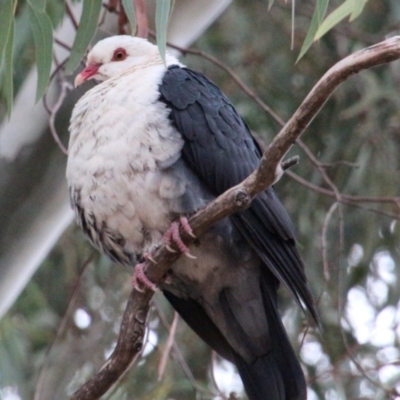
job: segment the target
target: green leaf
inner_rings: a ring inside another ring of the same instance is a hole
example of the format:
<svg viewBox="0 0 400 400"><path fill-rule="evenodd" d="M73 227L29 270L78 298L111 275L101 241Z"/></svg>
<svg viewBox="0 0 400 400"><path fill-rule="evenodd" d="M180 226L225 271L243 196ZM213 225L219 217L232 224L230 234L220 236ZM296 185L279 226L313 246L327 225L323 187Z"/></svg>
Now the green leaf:
<svg viewBox="0 0 400 400"><path fill-rule="evenodd" d="M13 11L14 5L14 0L4 0L0 2L0 60L3 59L3 56L8 43L9 37L13 23L14 19Z"/></svg>
<svg viewBox="0 0 400 400"><path fill-rule="evenodd" d="M43 13L45 12L46 4L46 0L28 0L29 3L34 10L39 13Z"/></svg>
<svg viewBox="0 0 400 400"><path fill-rule="evenodd" d="M136 25L135 10L133 4L133 0L122 0L122 4L130 24L132 35L135 35L136 31Z"/></svg>
<svg viewBox="0 0 400 400"><path fill-rule="evenodd" d="M166 47L167 35L167 31L170 15L171 4L170 0L157 0L156 7L156 38L158 47L161 57L165 65Z"/></svg>
<svg viewBox="0 0 400 400"><path fill-rule="evenodd" d="M1 58L0 79L1 77L0 85L1 93L6 102L6 106L8 115L9 118L12 110L13 98L13 50L14 28L14 16L12 12L10 20L10 24L8 24L8 31L4 32L2 28L0 33L5 34L5 38L1 37L4 44L1 54ZM4 10L2 7L0 11ZM10 3L14 3L11 0Z"/></svg>
<svg viewBox="0 0 400 400"><path fill-rule="evenodd" d="M42 97L46 90L48 85L51 69L52 59L53 37L53 29L51 21L45 11L40 12L38 7L33 5L37 1L28 1L29 9L29 18L35 45L35 55L38 73L38 79L36 95L36 102Z"/></svg>
<svg viewBox="0 0 400 400"><path fill-rule="evenodd" d="M317 0L315 12L317 20L318 20L318 24L321 24L324 18L329 4L329 0Z"/></svg>
<svg viewBox="0 0 400 400"><path fill-rule="evenodd" d="M329 2L329 0L318 0L316 4L313 16L306 37L304 41L298 57L296 63L301 59L308 50L314 41L314 37L326 13Z"/></svg>
<svg viewBox="0 0 400 400"><path fill-rule="evenodd" d="M274 2L274 0L269 0L268 3L268 10L270 10Z"/></svg>
<svg viewBox="0 0 400 400"><path fill-rule="evenodd" d="M361 12L366 4L367 0L347 0L333 11L323 22L320 26L314 38L314 42L319 39L326 33L349 15L351 20L355 19Z"/></svg>
<svg viewBox="0 0 400 400"><path fill-rule="evenodd" d="M360 15L364 8L368 0L352 0L354 1L353 10L350 17L350 22L357 18Z"/></svg>
<svg viewBox="0 0 400 400"><path fill-rule="evenodd" d="M70 55L69 59L65 67L66 74L71 74L78 66L85 54L86 50L92 39L96 30L102 5L102 1L98 0L84 0L82 14L79 25Z"/></svg>
<svg viewBox="0 0 400 400"><path fill-rule="evenodd" d="M174 9L176 0L171 0L170 13L169 17L169 21L168 22L170 21L172 16L173 10Z"/></svg>

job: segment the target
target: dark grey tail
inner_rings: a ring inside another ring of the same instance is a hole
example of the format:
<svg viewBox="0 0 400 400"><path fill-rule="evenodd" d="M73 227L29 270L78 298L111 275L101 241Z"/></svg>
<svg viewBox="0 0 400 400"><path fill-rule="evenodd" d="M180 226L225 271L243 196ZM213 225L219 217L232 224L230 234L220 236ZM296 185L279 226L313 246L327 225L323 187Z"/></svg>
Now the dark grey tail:
<svg viewBox="0 0 400 400"><path fill-rule="evenodd" d="M269 352L258 358L250 364L243 360L231 347L202 307L192 299L181 299L167 291L163 291L166 297L186 322L200 337L223 357L235 363L241 376L249 400L306 400L306 384L302 370L287 336L277 310L277 280L270 272L264 271L260 284L263 295L264 308L268 323L268 327L271 344Z"/></svg>
<svg viewBox="0 0 400 400"><path fill-rule="evenodd" d="M271 287L271 281L263 279L261 283L264 303L270 332L271 344L271 348L269 352L255 361L250 365L238 355L234 355L236 365L243 382L246 392L250 400L304 400L307 398L305 378L300 365L288 339L287 335L277 311L276 298L276 288Z"/></svg>
<svg viewBox="0 0 400 400"><path fill-rule="evenodd" d="M247 393L249 400L304 400L307 398L306 393L306 385L303 374L296 359L277 359L271 354L257 359L253 364L249 365L240 357L236 357L235 362ZM289 355L281 355L281 357L291 357L295 354Z"/></svg>

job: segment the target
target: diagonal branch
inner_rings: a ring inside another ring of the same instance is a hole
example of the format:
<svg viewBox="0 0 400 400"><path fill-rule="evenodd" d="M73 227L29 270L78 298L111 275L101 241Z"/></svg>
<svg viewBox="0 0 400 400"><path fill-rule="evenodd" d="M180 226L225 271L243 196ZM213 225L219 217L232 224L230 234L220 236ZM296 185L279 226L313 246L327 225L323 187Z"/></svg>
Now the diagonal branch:
<svg viewBox="0 0 400 400"><path fill-rule="evenodd" d="M270 186L280 178L284 172L281 163L284 157L291 147L311 122L332 93L339 85L351 76L362 70L400 59L400 36L395 36L376 45L352 54L336 64L318 82L291 118L267 148L264 154L259 168L240 184L230 189L212 202L204 209L195 214L190 220L190 224L196 236L200 236L216 222L233 213L245 209L256 195ZM154 293L145 289L143 293L133 289L124 313L119 337L115 350L109 359L97 374L93 377L72 396L71 400L92 400L97 399L106 392L131 363L133 358L137 356L142 346L146 319L150 300ZM172 262L180 255L168 251L165 246L161 246L152 256L155 264L149 264L146 273L147 277L157 284L161 283ZM190 243L192 239L182 231L182 237L186 243Z"/></svg>

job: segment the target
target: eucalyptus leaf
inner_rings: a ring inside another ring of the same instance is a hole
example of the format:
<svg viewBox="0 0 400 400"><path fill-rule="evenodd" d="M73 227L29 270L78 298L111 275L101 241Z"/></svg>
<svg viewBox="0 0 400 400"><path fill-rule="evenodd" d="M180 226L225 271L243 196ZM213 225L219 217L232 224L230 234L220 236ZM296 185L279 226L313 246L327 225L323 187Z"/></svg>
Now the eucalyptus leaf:
<svg viewBox="0 0 400 400"><path fill-rule="evenodd" d="M350 16L350 21L352 21L358 17L360 15L364 8L368 0L353 0L353 11Z"/></svg>
<svg viewBox="0 0 400 400"><path fill-rule="evenodd" d="M53 36L53 29L51 21L46 12L38 12L36 7L31 6L33 2L29 2L29 18L35 45L35 55L38 73L38 79L36 95L36 101L38 101L44 94L47 88L50 76L52 60Z"/></svg>
<svg viewBox="0 0 400 400"><path fill-rule="evenodd" d="M14 19L13 11L14 5L14 0L2 0L0 3L0 59L2 59L8 42L11 29Z"/></svg>
<svg viewBox="0 0 400 400"><path fill-rule="evenodd" d="M132 35L135 35L136 31L136 22L135 11L133 3L133 0L122 0L122 4L124 8L126 14L131 28Z"/></svg>
<svg viewBox="0 0 400 400"><path fill-rule="evenodd" d="M167 22L169 22L172 16L173 10L174 9L176 0L171 0L170 13L169 17L169 21Z"/></svg>
<svg viewBox="0 0 400 400"><path fill-rule="evenodd" d="M347 0L333 11L322 23L316 33L314 40L315 41L319 39L330 30L345 18L351 15L355 9L355 3L362 0Z"/></svg>
<svg viewBox="0 0 400 400"><path fill-rule="evenodd" d="M28 0L29 3L32 8L38 13L44 13L46 8L46 0Z"/></svg>
<svg viewBox="0 0 400 400"><path fill-rule="evenodd" d="M14 27L14 20L15 19L11 18L11 23L7 35L7 39L3 51L0 75L2 79L0 87L1 88L2 96L5 99L8 116L9 118L12 110L13 100L13 49Z"/></svg>
<svg viewBox="0 0 400 400"><path fill-rule="evenodd" d="M171 2L170 0L157 0L156 7L156 36L158 48L161 56L165 64L166 51L167 31L170 16Z"/></svg>
<svg viewBox="0 0 400 400"><path fill-rule="evenodd" d="M85 53L87 48L95 34L102 5L102 2L98 0L83 0L83 6L82 15L79 23L79 27L76 34L71 52L67 63L65 69L66 74L71 74L77 68Z"/></svg>
<svg viewBox="0 0 400 400"><path fill-rule="evenodd" d="M324 18L329 4L329 0L317 0L315 11L316 17L318 21L318 24L321 24Z"/></svg>
<svg viewBox="0 0 400 400"><path fill-rule="evenodd" d="M308 50L314 41L314 37L322 21L325 16L329 2L329 0L318 0L316 4L311 22L306 37L304 41L298 57L296 61L297 63L301 59Z"/></svg>

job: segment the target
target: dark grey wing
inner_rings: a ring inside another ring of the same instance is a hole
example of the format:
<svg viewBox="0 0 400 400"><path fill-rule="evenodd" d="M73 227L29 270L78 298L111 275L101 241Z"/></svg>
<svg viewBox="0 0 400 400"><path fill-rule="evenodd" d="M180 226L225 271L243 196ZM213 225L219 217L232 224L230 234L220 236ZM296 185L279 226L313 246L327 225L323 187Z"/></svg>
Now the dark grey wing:
<svg viewBox="0 0 400 400"><path fill-rule="evenodd" d="M261 152L246 124L220 89L200 73L177 66L170 66L165 74L160 89L160 101L164 102L170 110L169 117L183 137L185 142L182 152L183 159L200 178L213 194L218 195L245 179L260 163ZM287 213L271 187L254 199L250 208L231 217L235 224L266 265L282 283L286 285L301 306L305 305L316 321L317 317L312 297L307 286L303 263L295 246L293 227Z"/></svg>

